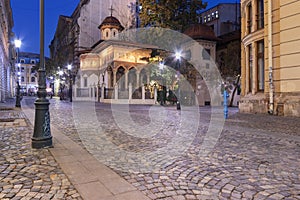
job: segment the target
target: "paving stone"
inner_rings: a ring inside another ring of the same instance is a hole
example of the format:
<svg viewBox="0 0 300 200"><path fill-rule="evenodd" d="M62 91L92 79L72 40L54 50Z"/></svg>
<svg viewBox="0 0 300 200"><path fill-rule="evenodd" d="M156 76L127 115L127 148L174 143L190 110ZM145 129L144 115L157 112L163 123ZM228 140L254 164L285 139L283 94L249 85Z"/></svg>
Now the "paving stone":
<svg viewBox="0 0 300 200"><path fill-rule="evenodd" d="M131 173L126 165L120 167L116 172L134 186L139 189L151 199L195 199L264 199L268 198L279 199L284 198L299 199L300 184L299 177L300 171L299 167L300 143L300 119L289 117L281 117L257 114L244 114L230 108L229 119L227 119L217 143L209 154L205 157L199 157L197 153L199 152L210 122L211 112L210 107L200 107L201 116L198 129L191 144L184 153L176 157L171 164L161 166L157 171L145 173L139 172ZM37 154L29 155L33 152L27 151L22 158L18 155L12 156L7 154L0 157L6 159L0 160L0 195L6 194L18 184L24 186L25 179L18 178L19 182L15 182L9 187L4 188L4 186L10 185L20 171L17 167L22 163L22 174L26 174L27 179L36 181L50 179L47 183L54 188L47 192L65 190L65 198L80 198L76 193L68 193L68 186L73 187L65 177L53 176L36 171L54 171L60 168L47 158L51 156L48 151L43 152L42 156ZM115 122L109 105L96 103L97 117L109 131L109 140L125 149L136 153L142 151L149 152L158 150L171 140L178 129L179 116L177 110L172 107L164 107L169 119L163 124L164 128L152 138L144 138L132 137L119 129ZM107 153L105 148L98 147L94 139L78 135L72 114L72 105L68 102L52 99L50 104L51 120L67 136L82 147L91 150L97 147L94 152ZM140 106L136 105L131 107L130 115L132 119L141 124L149 124L149 106ZM9 144L2 152L12 151L20 146L29 148L20 142L10 142L9 137L13 132L11 127L0 131L1 135ZM106 164L111 168L116 167L114 157L110 156ZM156 163L163 155L157 155L149 160ZM55 166L54 168L38 168L40 164ZM35 169L28 174L24 172L26 168ZM29 174L39 174L36 180ZM19 132L27 132L22 130L19 122ZM180 142L178 148L185 143ZM30 130L27 135L30 139ZM38 185L33 184L30 192L32 188ZM14 165L13 169L8 167ZM57 180L59 184L53 183ZM1 185L1 181L6 184ZM42 198L37 195L37 199ZM66 182L69 184L61 184Z"/></svg>
<svg viewBox="0 0 300 200"><path fill-rule="evenodd" d="M75 191L75 193L68 195L66 190L64 190L59 186L57 191L62 191L58 199L63 199L74 194L78 195L73 199L80 199L80 196L66 177L66 176L55 162L56 162L47 149L35 150L31 149L31 139L33 131L33 128L30 124L21 110L14 110L4 111L0 110L0 120L3 115L12 117L16 117L14 123L4 127L0 129L0 175L1 179L0 190L0 199L10 199L14 200L23 199L49 199L53 198L54 194L51 194L50 186L55 185L60 186L63 179L67 182L70 188ZM55 181L50 178L51 174L61 174Z"/></svg>

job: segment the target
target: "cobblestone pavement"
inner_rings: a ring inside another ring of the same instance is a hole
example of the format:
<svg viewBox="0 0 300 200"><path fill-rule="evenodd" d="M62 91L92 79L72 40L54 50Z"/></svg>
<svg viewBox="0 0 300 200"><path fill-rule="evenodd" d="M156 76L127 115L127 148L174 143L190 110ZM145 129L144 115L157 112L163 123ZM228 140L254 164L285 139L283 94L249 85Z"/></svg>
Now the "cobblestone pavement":
<svg viewBox="0 0 300 200"><path fill-rule="evenodd" d="M33 131L33 127L20 109L14 109L14 100L10 99L8 102L0 104L0 200L6 200L10 199L14 200L23 199L21 200L37 199L82 199L79 194L58 165L48 149L35 150L31 148L31 138Z"/></svg>
<svg viewBox="0 0 300 200"><path fill-rule="evenodd" d="M300 199L300 118L282 117L259 114L242 114L231 110L229 117L226 121L221 135L213 150L205 158L197 155L199 151L210 121L211 112L208 107L200 108L200 125L196 135L187 151L167 165L163 165L159 171L144 173L130 173L120 167L117 172L129 182L147 195L151 199L179 200L184 199L190 200L197 199L266 199L270 200L285 199ZM157 134L150 141L146 139L123 134L112 121L113 118L109 106L102 104L96 104L97 116L99 120L107 129L109 139L118 146L134 152L155 150L163 146L171 138L178 111L173 107L165 108L170 115L169 120L174 122L166 125L171 127L164 128L162 132ZM51 99L51 120L57 126L64 130L67 135L76 142L81 143L80 137L77 133L71 114L72 108L70 103ZM144 125L149 119L148 106L132 106L131 117L139 123ZM98 150L98 154L105 153ZM90 144L94 144L92 138ZM112 160L111 166L115 165ZM91 150L92 145L87 148Z"/></svg>

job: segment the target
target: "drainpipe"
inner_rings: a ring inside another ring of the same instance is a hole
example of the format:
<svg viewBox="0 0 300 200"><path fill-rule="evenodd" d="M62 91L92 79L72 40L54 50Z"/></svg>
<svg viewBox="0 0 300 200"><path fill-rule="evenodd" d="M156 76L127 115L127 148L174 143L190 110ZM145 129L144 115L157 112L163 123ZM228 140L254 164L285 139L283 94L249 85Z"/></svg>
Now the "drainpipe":
<svg viewBox="0 0 300 200"><path fill-rule="evenodd" d="M273 74L273 65L272 54L273 56L272 47L273 43L272 36L272 0L269 0L268 3L268 54L269 76L269 109L268 113L270 114L274 114L274 91Z"/></svg>

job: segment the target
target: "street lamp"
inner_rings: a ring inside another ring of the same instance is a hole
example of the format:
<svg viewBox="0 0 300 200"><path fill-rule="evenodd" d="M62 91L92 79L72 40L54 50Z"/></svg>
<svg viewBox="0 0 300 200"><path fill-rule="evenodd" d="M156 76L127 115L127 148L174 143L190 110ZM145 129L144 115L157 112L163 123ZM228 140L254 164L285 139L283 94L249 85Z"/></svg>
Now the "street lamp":
<svg viewBox="0 0 300 200"><path fill-rule="evenodd" d="M50 123L49 100L45 97L47 96L46 85L45 59L44 54L44 0L40 0L40 64L38 72L39 73L38 80L38 88L37 95L38 97L35 102L35 116L34 131L32 139L32 148L36 148L36 149L48 147L52 147L52 139L50 127Z"/></svg>
<svg viewBox="0 0 300 200"><path fill-rule="evenodd" d="M21 99L20 94L20 85L19 80L20 82L19 78L21 74L20 73L19 55L19 48L20 48L22 43L21 40L17 39L15 41L14 39L14 44L17 49L16 55L17 65L17 79L16 96L16 102L15 107L21 107L21 102L20 104Z"/></svg>
<svg viewBox="0 0 300 200"><path fill-rule="evenodd" d="M70 102L72 102L72 77L73 79L71 69L72 69L72 65L69 64L67 67L67 68L69 72L69 92Z"/></svg>
<svg viewBox="0 0 300 200"><path fill-rule="evenodd" d="M61 80L64 78L62 77L64 74L65 73L61 70L58 72L59 76L59 86L60 92L59 97L60 95L60 100L64 100L64 95L63 90L64 88Z"/></svg>
<svg viewBox="0 0 300 200"><path fill-rule="evenodd" d="M181 110L180 99L180 84L179 86L180 78L180 66L181 52L177 51L175 54L176 62L177 78L178 88L177 100L176 104L177 110Z"/></svg>
<svg viewBox="0 0 300 200"><path fill-rule="evenodd" d="M164 64L163 62L159 62L159 66L161 79L161 84L160 99L160 105L163 105L164 103L164 91L163 76L162 78L163 74Z"/></svg>

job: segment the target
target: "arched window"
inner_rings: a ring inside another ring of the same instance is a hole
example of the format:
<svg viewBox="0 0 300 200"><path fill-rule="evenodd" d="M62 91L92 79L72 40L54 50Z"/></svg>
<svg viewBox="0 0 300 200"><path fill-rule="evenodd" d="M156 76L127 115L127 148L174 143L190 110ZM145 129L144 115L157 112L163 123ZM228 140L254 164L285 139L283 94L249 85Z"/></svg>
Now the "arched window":
<svg viewBox="0 0 300 200"><path fill-rule="evenodd" d="M35 77L31 77L31 82L35 82Z"/></svg>

